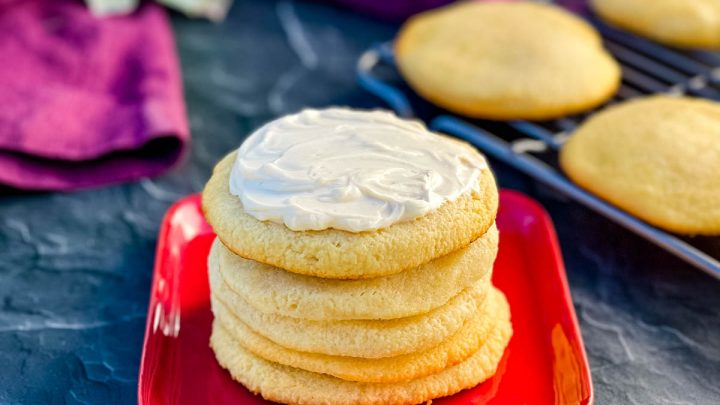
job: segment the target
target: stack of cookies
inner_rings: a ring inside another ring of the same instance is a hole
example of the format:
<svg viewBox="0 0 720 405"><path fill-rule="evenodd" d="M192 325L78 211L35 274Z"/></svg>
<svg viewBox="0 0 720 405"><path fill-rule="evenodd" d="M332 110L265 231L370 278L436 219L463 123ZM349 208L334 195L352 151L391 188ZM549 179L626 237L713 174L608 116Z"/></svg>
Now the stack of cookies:
<svg viewBox="0 0 720 405"><path fill-rule="evenodd" d="M494 178L483 157L468 145L427 131L421 124L400 119L388 113L338 109L308 110L273 121L252 134L238 150L218 163L203 193L203 211L218 236L211 250L208 265L214 318L211 345L220 364L240 383L269 400L301 404L420 403L470 388L493 375L512 334L509 306L503 294L490 283L499 240L495 224L498 196Z"/></svg>

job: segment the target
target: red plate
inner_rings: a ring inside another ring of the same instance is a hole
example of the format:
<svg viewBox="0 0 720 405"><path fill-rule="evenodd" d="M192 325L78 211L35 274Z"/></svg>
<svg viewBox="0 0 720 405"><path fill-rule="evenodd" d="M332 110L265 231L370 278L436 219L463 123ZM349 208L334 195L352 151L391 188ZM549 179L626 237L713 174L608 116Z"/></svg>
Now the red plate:
<svg viewBox="0 0 720 405"><path fill-rule="evenodd" d="M592 388L589 369L573 307L553 226L548 216L536 202L518 192L501 191L500 208L497 221L501 234L500 249L492 280L507 296L511 306L514 335L494 377L474 388L437 401L432 404L592 404ZM209 308L209 294L206 270L206 258L214 235L202 216L199 206L199 196L191 196L176 203L166 215L160 233L139 380L139 404L260 404L265 402L233 381L228 373L218 366L208 345L212 315Z"/></svg>

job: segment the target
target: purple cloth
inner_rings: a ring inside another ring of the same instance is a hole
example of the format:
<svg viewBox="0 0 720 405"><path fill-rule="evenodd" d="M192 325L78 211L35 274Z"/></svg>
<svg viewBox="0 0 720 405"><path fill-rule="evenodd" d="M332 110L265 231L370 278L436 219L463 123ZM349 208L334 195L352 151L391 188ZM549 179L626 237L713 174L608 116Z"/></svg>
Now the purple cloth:
<svg viewBox="0 0 720 405"><path fill-rule="evenodd" d="M332 0L333 2L351 9L380 18L390 20L403 20L414 14L453 2L455 0Z"/></svg>
<svg viewBox="0 0 720 405"><path fill-rule="evenodd" d="M448 4L457 0L330 0L335 3L372 16L389 20L403 20L417 13ZM576 12L585 11L587 0L556 0L557 3L566 7ZM477 0L480 1L504 1L502 0Z"/></svg>
<svg viewBox="0 0 720 405"><path fill-rule="evenodd" d="M179 71L172 34L165 12L153 3L147 3L131 16L100 19L92 16L81 2L68 0L0 0L0 171L0 183L23 189L50 190L69 190L125 181L159 174L182 159L189 137Z"/></svg>

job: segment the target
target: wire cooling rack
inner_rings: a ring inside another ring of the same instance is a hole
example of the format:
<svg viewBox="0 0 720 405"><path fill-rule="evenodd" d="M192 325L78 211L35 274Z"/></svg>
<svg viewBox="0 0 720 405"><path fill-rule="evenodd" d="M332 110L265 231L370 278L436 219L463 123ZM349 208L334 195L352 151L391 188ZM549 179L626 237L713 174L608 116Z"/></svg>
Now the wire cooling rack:
<svg viewBox="0 0 720 405"><path fill-rule="evenodd" d="M476 120L457 116L422 99L407 86L395 68L392 41L375 46L363 53L357 64L358 81L363 88L385 101L400 117L426 117L430 128L466 140L489 155L546 184L661 247L720 280L720 260L697 247L702 238L681 237L656 228L577 186L561 173L557 164L557 153L579 123L595 110L545 122ZM684 94L716 100L720 100L720 54L696 51L688 52L668 48L611 27L591 18L591 22L603 36L605 46L622 65L622 83L617 93L606 105L639 96L658 93Z"/></svg>

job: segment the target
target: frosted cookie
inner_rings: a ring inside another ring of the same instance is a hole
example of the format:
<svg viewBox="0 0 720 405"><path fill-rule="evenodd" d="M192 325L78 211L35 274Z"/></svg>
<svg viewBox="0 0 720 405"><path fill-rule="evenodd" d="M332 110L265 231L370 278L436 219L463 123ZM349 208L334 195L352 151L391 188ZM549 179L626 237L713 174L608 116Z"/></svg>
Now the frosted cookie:
<svg viewBox="0 0 720 405"><path fill-rule="evenodd" d="M428 350L394 357L375 359L323 355L315 353L301 352L285 348L254 332L221 303L217 302L213 308L215 318L241 346L255 355L273 362L318 373L327 374L349 381L372 382L384 383L406 381L438 372L463 361L480 349L498 322L508 322L510 318L509 306L502 293L493 288L478 312L467 321L459 331L438 345Z"/></svg>
<svg viewBox="0 0 720 405"><path fill-rule="evenodd" d="M257 333L284 347L299 351L321 353L331 355L370 358L390 357L428 349L437 345L458 331L462 326L477 310L484 300L490 288L488 281L481 280L476 284L460 293L446 304L426 314L405 318L384 320L313 321L262 313L256 310L229 288L220 275L216 266L210 264L209 273L211 292L211 302L220 301L242 321Z"/></svg>
<svg viewBox="0 0 720 405"><path fill-rule="evenodd" d="M406 382L390 383L363 383L347 381L327 375L315 373L267 361L246 350L216 321L213 325L211 345L221 366L228 369L233 378L255 393L259 393L266 399L282 403L343 405L344 404L407 404L422 403L432 399L449 395L474 386L492 376L495 372L512 334L512 328L509 321L502 321L497 324L482 347L465 361L437 373Z"/></svg>
<svg viewBox="0 0 720 405"><path fill-rule="evenodd" d="M579 127L563 148L560 157L561 166L570 178L583 187L649 223L678 233L712 235L720 235L720 104L711 101L684 97L655 96L634 100L613 106L593 116Z"/></svg>
<svg viewBox="0 0 720 405"><path fill-rule="evenodd" d="M333 280L295 274L258 262L242 258L232 253L217 238L210 253L219 255L219 269L229 286L249 304L261 312L311 320L390 319L422 314L445 304L453 297L483 277L489 278L497 252L498 240L497 228L493 225L487 233L466 247L417 267L394 275L362 280Z"/></svg>
<svg viewBox="0 0 720 405"><path fill-rule="evenodd" d="M681 47L720 48L720 2L713 0L592 0L591 5L595 12L603 19L612 24L665 44Z"/></svg>
<svg viewBox="0 0 720 405"><path fill-rule="evenodd" d="M252 134L237 151L230 154L217 165L203 192L202 207L206 217L225 246L239 256L301 274L327 278L352 279L385 276L416 267L466 246L484 234L493 224L497 209L498 197L495 181L483 157L467 144L428 132L422 124L400 119L390 113L329 109L325 110L308 110L273 121Z"/></svg>
<svg viewBox="0 0 720 405"><path fill-rule="evenodd" d="M557 6L526 2L483 2L467 1L423 13L411 18L400 30L395 45L396 63L404 78L415 91L433 103L457 113L474 117L494 119L550 119L590 109L601 104L615 93L620 83L620 69L617 63L603 47L598 33L586 22Z"/></svg>

